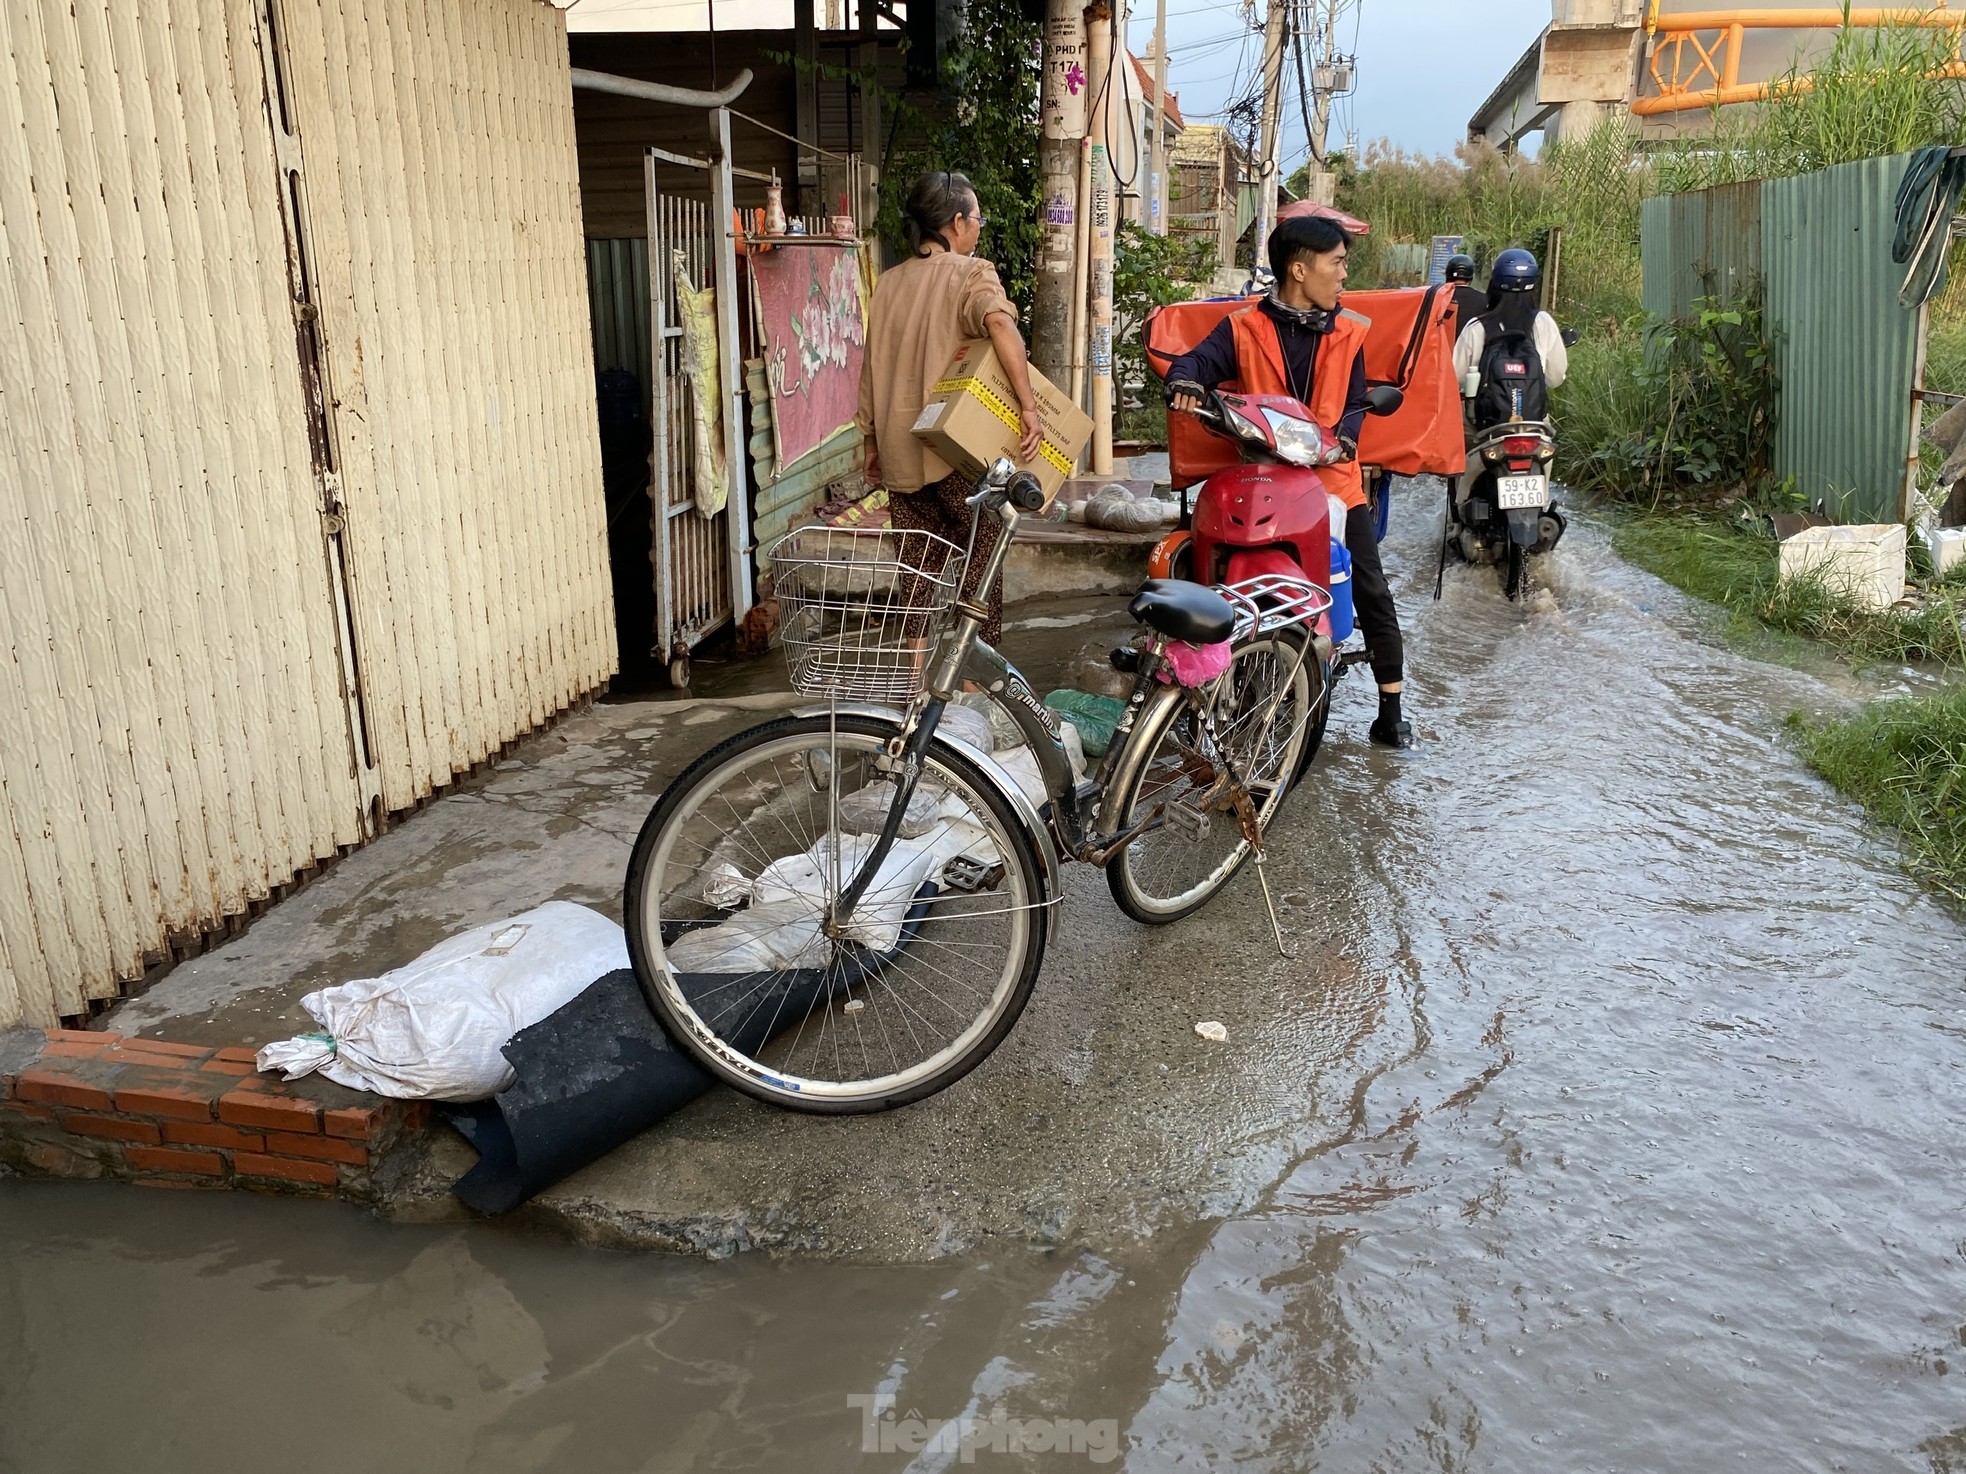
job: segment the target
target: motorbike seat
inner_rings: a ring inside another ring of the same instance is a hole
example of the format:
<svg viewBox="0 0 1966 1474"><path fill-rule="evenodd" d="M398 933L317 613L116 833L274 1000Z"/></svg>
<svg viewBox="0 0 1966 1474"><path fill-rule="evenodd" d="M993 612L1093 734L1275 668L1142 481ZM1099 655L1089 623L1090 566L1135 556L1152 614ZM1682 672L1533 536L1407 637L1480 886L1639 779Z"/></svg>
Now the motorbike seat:
<svg viewBox="0 0 1966 1474"><path fill-rule="evenodd" d="M1234 627L1234 612L1228 601L1208 587L1182 580L1148 579L1129 605L1129 614L1158 633L1197 645L1214 644L1229 639Z"/></svg>

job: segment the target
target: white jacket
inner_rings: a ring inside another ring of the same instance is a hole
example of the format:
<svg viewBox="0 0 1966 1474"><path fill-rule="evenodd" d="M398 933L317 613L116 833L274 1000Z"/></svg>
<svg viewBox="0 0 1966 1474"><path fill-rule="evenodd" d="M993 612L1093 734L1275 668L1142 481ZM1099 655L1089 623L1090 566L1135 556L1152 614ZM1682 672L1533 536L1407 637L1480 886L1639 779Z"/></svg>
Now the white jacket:
<svg viewBox="0 0 1966 1474"><path fill-rule="evenodd" d="M1567 350L1556 322L1547 312L1539 311L1535 317L1532 336L1541 361L1546 384L1551 390L1561 385L1567 375ZM1457 381L1463 380L1468 372L1478 368L1486 340L1485 325L1477 318L1469 321L1457 341L1453 352L1453 363Z"/></svg>

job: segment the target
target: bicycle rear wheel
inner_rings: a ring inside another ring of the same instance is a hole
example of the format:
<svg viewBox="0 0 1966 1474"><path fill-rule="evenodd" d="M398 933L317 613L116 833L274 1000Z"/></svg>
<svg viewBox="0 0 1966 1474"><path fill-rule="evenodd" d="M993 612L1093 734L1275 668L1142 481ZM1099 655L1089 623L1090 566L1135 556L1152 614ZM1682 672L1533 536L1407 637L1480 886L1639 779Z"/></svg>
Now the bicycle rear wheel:
<svg viewBox="0 0 1966 1474"><path fill-rule="evenodd" d="M1231 880L1252 851L1226 793L1225 753L1249 785L1259 827L1266 827L1294 781L1311 724L1317 719L1309 654L1283 638L1267 635L1237 648L1214 696L1219 751L1187 703L1170 704L1133 740L1139 754L1116 775L1109 829L1116 833L1164 805L1163 821L1125 847L1106 865L1108 884L1116 904L1131 918L1151 925L1175 921L1198 910Z"/></svg>
<svg viewBox="0 0 1966 1474"><path fill-rule="evenodd" d="M665 791L642 828L629 864L624 907L631 962L652 1008L674 1040L714 1076L763 1101L816 1114L864 1112L905 1104L942 1090L985 1059L1015 1024L1040 970L1047 937L1046 875L1036 841L1017 812L970 759L940 740L932 742L898 842L844 927L829 927L830 905L853 880L888 815L894 790L880 764L886 742L900 731L896 721L844 714L781 719L736 735L699 759Z"/></svg>

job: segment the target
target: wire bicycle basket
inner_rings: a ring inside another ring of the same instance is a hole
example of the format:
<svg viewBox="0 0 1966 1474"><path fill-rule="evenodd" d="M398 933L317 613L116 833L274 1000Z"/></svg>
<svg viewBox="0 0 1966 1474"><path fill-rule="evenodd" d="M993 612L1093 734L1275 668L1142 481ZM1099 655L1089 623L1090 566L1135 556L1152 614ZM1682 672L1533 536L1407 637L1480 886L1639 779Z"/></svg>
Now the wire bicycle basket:
<svg viewBox="0 0 1966 1474"><path fill-rule="evenodd" d="M901 704L920 690L927 655L940 621L959 591L967 562L965 550L934 534L915 530L847 528L815 524L795 529L773 544L769 552L780 613L780 638L793 688L802 693Z"/></svg>

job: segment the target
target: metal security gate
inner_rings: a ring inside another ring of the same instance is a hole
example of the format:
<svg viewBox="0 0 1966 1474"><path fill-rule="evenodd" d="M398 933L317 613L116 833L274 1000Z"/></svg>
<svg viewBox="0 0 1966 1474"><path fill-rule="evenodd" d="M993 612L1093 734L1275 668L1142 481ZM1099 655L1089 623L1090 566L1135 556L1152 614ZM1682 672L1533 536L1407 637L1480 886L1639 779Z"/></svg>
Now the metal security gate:
<svg viewBox="0 0 1966 1474"><path fill-rule="evenodd" d="M645 157L645 186L648 211L652 388L651 519L656 602L654 652L677 687L689 684L689 654L711 634L748 612L752 604L744 445L745 405L739 391L737 284L731 217L727 118L713 113L723 147L721 164L650 148ZM677 290L679 272L696 288L714 284L727 501L723 510L706 517L696 505L692 446L697 409L685 372L685 343ZM667 196L656 188L656 160L706 171L710 180L710 202Z"/></svg>

